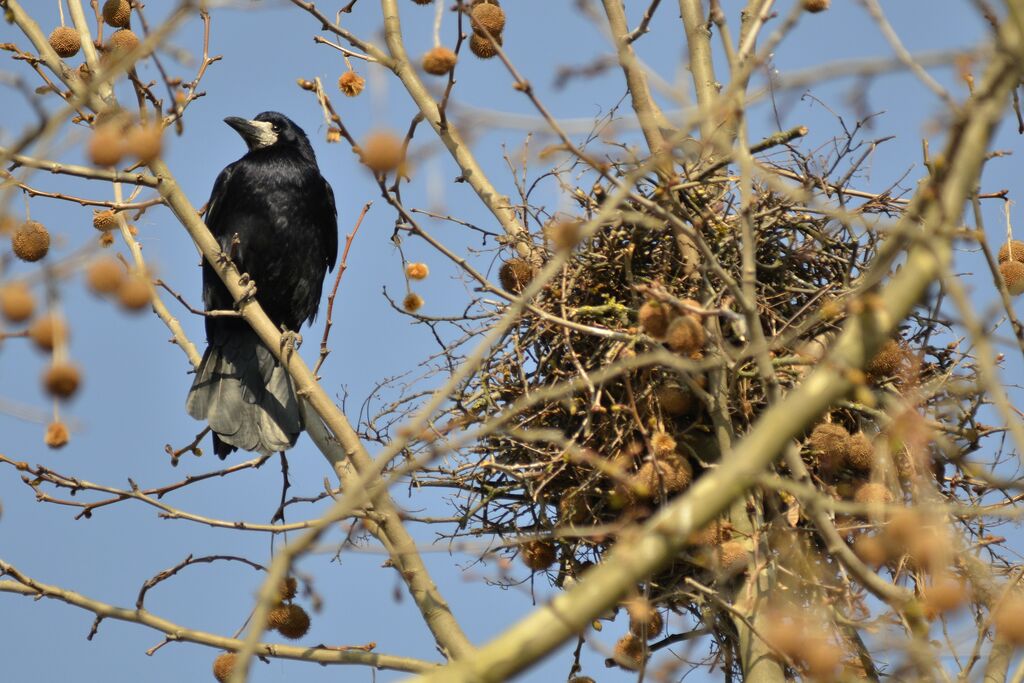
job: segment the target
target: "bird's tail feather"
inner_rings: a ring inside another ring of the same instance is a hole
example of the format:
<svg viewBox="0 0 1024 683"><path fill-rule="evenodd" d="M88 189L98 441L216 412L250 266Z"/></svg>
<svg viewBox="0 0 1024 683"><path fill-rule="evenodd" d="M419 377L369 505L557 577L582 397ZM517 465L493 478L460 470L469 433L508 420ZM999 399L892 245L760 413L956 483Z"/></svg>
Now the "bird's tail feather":
<svg viewBox="0 0 1024 683"><path fill-rule="evenodd" d="M289 376L251 329L241 328L220 339L211 339L197 372L187 400L187 410L192 417L208 422L214 434L214 451L222 458L235 449L265 453L285 450L294 444L303 427L297 399Z"/></svg>

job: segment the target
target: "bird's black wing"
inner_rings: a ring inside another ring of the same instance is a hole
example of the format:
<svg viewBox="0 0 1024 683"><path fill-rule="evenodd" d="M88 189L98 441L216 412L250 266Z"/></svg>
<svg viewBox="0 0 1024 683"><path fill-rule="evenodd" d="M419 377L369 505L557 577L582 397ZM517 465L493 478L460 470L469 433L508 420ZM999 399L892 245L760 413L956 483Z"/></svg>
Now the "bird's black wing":
<svg viewBox="0 0 1024 683"><path fill-rule="evenodd" d="M325 186L327 199L329 207L330 220L324 221L321 227L324 241L328 266L332 272L336 264L338 248L337 211L333 190L330 184L324 179L323 181Z"/></svg>

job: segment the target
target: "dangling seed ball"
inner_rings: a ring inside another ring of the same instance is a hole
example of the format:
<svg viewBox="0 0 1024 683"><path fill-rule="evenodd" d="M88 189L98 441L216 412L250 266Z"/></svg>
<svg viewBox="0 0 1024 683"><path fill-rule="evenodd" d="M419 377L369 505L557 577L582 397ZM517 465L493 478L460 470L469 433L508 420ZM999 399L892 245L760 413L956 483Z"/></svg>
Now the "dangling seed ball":
<svg viewBox="0 0 1024 683"><path fill-rule="evenodd" d="M723 543L718 547L716 557L717 565L720 570L727 574L737 574L746 570L750 553L743 542L730 540Z"/></svg>
<svg viewBox="0 0 1024 683"><path fill-rule="evenodd" d="M871 360L865 369L870 377L877 379L890 377L898 373L907 355L905 350L897 340L888 340Z"/></svg>
<svg viewBox="0 0 1024 683"><path fill-rule="evenodd" d="M673 320L669 325L665 334L665 343L675 352L686 355L699 351L705 343L705 334L702 326L697 319L689 315L683 315Z"/></svg>
<svg viewBox="0 0 1024 683"><path fill-rule="evenodd" d="M236 660L236 653L232 652L224 652L214 660L212 669L215 679L220 683L226 683L229 679L234 668Z"/></svg>
<svg viewBox="0 0 1024 683"><path fill-rule="evenodd" d="M638 321L640 325L647 334L656 339L660 340L664 339L666 333L669 325L670 317L670 308L658 301L648 301L641 306L638 312Z"/></svg>
<svg viewBox="0 0 1024 683"><path fill-rule="evenodd" d="M805 11L812 13L817 13L829 9L831 0L803 0L803 7Z"/></svg>
<svg viewBox="0 0 1024 683"><path fill-rule="evenodd" d="M497 55L497 51L493 43L485 37L475 33L470 37L470 49L473 54L481 59L489 59ZM491 34L498 46L502 46L502 41L499 35Z"/></svg>
<svg viewBox="0 0 1024 683"><path fill-rule="evenodd" d="M365 79L358 75L353 69L344 73L339 77L338 84L339 90L345 95L349 97L356 97L363 91L365 84Z"/></svg>
<svg viewBox="0 0 1024 683"><path fill-rule="evenodd" d="M66 445L69 441L69 431L66 425L62 422L58 421L54 421L48 425L44 436L44 443L49 447L53 449L59 449Z"/></svg>
<svg viewBox="0 0 1024 683"><path fill-rule="evenodd" d="M537 540L528 542L522 545L520 551L520 558L527 567L535 571L541 571L546 569L556 562L556 549L553 543L546 541Z"/></svg>
<svg viewBox="0 0 1024 683"><path fill-rule="evenodd" d="M696 405L695 397L692 392L683 389L677 386L670 386L666 385L659 388L656 392L655 396L662 410L667 414L673 416L681 416L689 414Z"/></svg>
<svg viewBox="0 0 1024 683"><path fill-rule="evenodd" d="M36 221L26 221L14 233L11 238L13 252L19 259L29 262L35 262L45 257L48 252L51 241L49 232L42 224Z"/></svg>
<svg viewBox="0 0 1024 683"><path fill-rule="evenodd" d="M115 211L108 209L106 210L94 210L92 222L94 228L102 232L110 231L118 227Z"/></svg>
<svg viewBox="0 0 1024 683"><path fill-rule="evenodd" d="M159 124L141 124L130 129L127 137L126 146L128 153L134 156L143 164L148 164L161 155L162 149L162 136L163 130Z"/></svg>
<svg viewBox="0 0 1024 683"><path fill-rule="evenodd" d="M58 55L63 58L68 58L72 57L78 53L81 47L81 42L79 34L75 29L61 26L55 29L51 33L49 37L49 44Z"/></svg>
<svg viewBox="0 0 1024 683"><path fill-rule="evenodd" d="M276 630L287 638L294 640L302 637L308 632L310 625L309 615L299 605L287 604L274 608L268 615L267 624L268 628Z"/></svg>
<svg viewBox="0 0 1024 683"><path fill-rule="evenodd" d="M293 599L296 595L298 586L297 581L294 577L289 576L280 583L278 587L278 594L279 602L282 602Z"/></svg>
<svg viewBox="0 0 1024 683"><path fill-rule="evenodd" d="M13 323L20 323L30 319L35 309L35 300L28 286L20 282L14 282L0 287L0 312L7 321Z"/></svg>
<svg viewBox="0 0 1024 683"><path fill-rule="evenodd" d="M482 28L487 30L492 36L497 37L501 34L505 26L505 15L503 10L497 4L482 3L474 6L471 11L471 21L473 30L478 32Z"/></svg>
<svg viewBox="0 0 1024 683"><path fill-rule="evenodd" d="M402 163L404 159L403 141L396 136L386 131L379 131L370 134L359 150L362 162L373 171L380 174L386 173L396 170Z"/></svg>
<svg viewBox="0 0 1024 683"><path fill-rule="evenodd" d="M675 452L677 445L676 441L669 433L658 431L651 436L651 448L655 455L663 457L671 455Z"/></svg>
<svg viewBox="0 0 1024 683"><path fill-rule="evenodd" d="M956 610L966 602L968 596L965 584L961 579L950 574L943 573L934 577L931 585L925 590L924 599L926 609L935 614L939 614Z"/></svg>
<svg viewBox="0 0 1024 683"><path fill-rule="evenodd" d="M150 304L151 298L150 285L147 279L137 274L133 274L122 279L117 291L118 300L121 306L126 310L132 312L138 312L143 310L146 306Z"/></svg>
<svg viewBox="0 0 1024 683"><path fill-rule="evenodd" d="M1003 263L1007 261L1019 261L1024 262L1024 241L1016 240L1012 240L1001 247L998 253L998 262Z"/></svg>
<svg viewBox="0 0 1024 683"><path fill-rule="evenodd" d="M885 544L876 536L870 536L865 534L861 534L854 540L852 548L854 552L861 561L874 569L878 568L886 562L888 558L888 554Z"/></svg>
<svg viewBox="0 0 1024 683"><path fill-rule="evenodd" d="M628 633L617 641L614 648L614 657L618 665L623 668L636 671L640 669L644 663L644 644L642 640L631 633Z"/></svg>
<svg viewBox="0 0 1024 683"><path fill-rule="evenodd" d="M838 470L840 466L846 462L851 437L849 433L843 426L833 423L819 423L813 430L808 440L808 445L817 453L819 466L827 473L833 473Z"/></svg>
<svg viewBox="0 0 1024 683"><path fill-rule="evenodd" d="M102 13L104 21L110 26L116 28L122 28L128 26L130 22L131 10L130 2L127 0L107 0L103 6Z"/></svg>
<svg viewBox="0 0 1024 683"><path fill-rule="evenodd" d="M532 279L534 275L534 270L532 264L524 258L513 258L503 263L499 271L499 279L504 289L511 293L517 294L521 293Z"/></svg>
<svg viewBox="0 0 1024 683"><path fill-rule="evenodd" d="M867 435L862 432L856 434L851 436L847 444L847 450L845 456L845 464L850 468L857 471L866 473L871 471L874 460L874 447Z"/></svg>
<svg viewBox="0 0 1024 683"><path fill-rule="evenodd" d="M414 3L420 5L424 5L433 4L431 3L435 0L413 0Z"/></svg>
<svg viewBox="0 0 1024 683"><path fill-rule="evenodd" d="M125 278L125 271L121 264L114 257L104 257L96 260L89 266L86 272L86 283L94 293L101 295L111 294L119 290Z"/></svg>
<svg viewBox="0 0 1024 683"><path fill-rule="evenodd" d="M993 619L997 637L1003 642L1018 645L1024 644L1024 597L1014 594L1003 598L998 605L993 608Z"/></svg>
<svg viewBox="0 0 1024 683"><path fill-rule="evenodd" d="M639 638L645 638L652 641L662 631L663 625L662 616L646 598L635 598L625 602L625 608L629 617L629 629L631 633Z"/></svg>
<svg viewBox="0 0 1024 683"><path fill-rule="evenodd" d="M128 53L138 47L139 40L135 33L129 29L125 28L117 31L110 37L106 47L109 52L116 55Z"/></svg>
<svg viewBox="0 0 1024 683"><path fill-rule="evenodd" d="M1024 263L1015 260L1013 261L1006 261L999 265L999 270L1008 291L1011 295L1016 296L1024 292Z"/></svg>
<svg viewBox="0 0 1024 683"><path fill-rule="evenodd" d="M77 390L80 383L80 373L77 367L70 363L55 363L44 373L43 382L46 391L52 396L65 399L71 397Z"/></svg>
<svg viewBox="0 0 1024 683"><path fill-rule="evenodd" d="M894 502L894 497L891 491L884 484L872 482L868 482L861 485L856 491L854 495L854 501L858 503L867 505L890 504Z"/></svg>
<svg viewBox="0 0 1024 683"><path fill-rule="evenodd" d="M63 320L53 314L47 314L36 319L28 329L29 337L40 350L51 351L58 342L64 342L67 338L67 329Z"/></svg>
<svg viewBox="0 0 1024 683"><path fill-rule="evenodd" d="M406 275L413 280L422 280L429 276L429 267L424 263L409 263L406 267Z"/></svg>
<svg viewBox="0 0 1024 683"><path fill-rule="evenodd" d="M414 313L420 309L424 305L424 301L422 297L414 292L409 292L403 300L403 309L410 313Z"/></svg>
<svg viewBox="0 0 1024 683"><path fill-rule="evenodd" d="M422 59L422 67L425 72L432 75L441 76L448 74L454 67L457 61L457 57L455 53L447 47L440 46L432 49L425 53Z"/></svg>
<svg viewBox="0 0 1024 683"><path fill-rule="evenodd" d="M89 142L87 152L93 163L98 166L116 166L124 156L125 150L124 139L120 127L112 123L98 125L94 130Z"/></svg>
<svg viewBox="0 0 1024 683"><path fill-rule="evenodd" d="M547 223L544 227L544 233L547 238L555 249L561 251L570 251L575 248L580 241L582 223L577 220L554 220Z"/></svg>
<svg viewBox="0 0 1024 683"><path fill-rule="evenodd" d="M658 498L663 494L669 496L688 488L692 481L693 474L692 469L687 460L677 456L668 456L646 461L630 479L630 487L632 491L641 497L649 499Z"/></svg>

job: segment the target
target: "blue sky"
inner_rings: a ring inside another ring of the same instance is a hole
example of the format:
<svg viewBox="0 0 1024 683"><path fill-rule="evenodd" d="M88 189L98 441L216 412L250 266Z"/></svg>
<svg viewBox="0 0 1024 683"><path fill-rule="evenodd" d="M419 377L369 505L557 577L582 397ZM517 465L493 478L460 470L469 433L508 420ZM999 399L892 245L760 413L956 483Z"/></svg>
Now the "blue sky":
<svg viewBox="0 0 1024 683"><path fill-rule="evenodd" d="M184 137L167 139L167 162L197 207L205 202L217 172L244 152L242 142L221 120L277 108L306 129L338 198L340 234L349 232L364 202L375 201L353 247L335 310L332 353L322 373L325 386L355 412L379 380L408 371L436 348L428 334L391 309L381 292L404 296L401 260L391 240L395 216L345 145L327 145L316 99L295 85L296 78L322 77L347 127L359 138L379 126L405 131L414 112L399 83L379 68L356 62L368 88L358 99L343 98L333 86L345 66L336 51L313 43L317 22L286 2L240 2L213 9L211 51L225 58L211 67L200 89L208 93L189 110ZM200 428L184 411L189 365L160 322L149 314L129 315L93 297L76 276L61 285L61 304L71 324L71 355L86 368L83 388L64 413L80 427L64 450L51 451L42 444L42 425L0 412L0 453L111 486L158 485L218 467L212 454L170 467L162 446L186 444ZM38 503L10 468L0 469L0 555L36 579L129 607L145 579L189 555L238 554L266 564L270 551L269 537L156 518L155 510L132 502L97 511L91 520L74 521L71 509ZM85 641L93 615L55 602L0 595L6 625L0 647L6 680L210 681L211 648L171 643L149 658L143 653L161 640L160 634L134 625L105 621L93 642ZM304 643L357 644L375 641L380 652L436 659L430 635L381 554L345 552L339 564L328 549L303 560L299 569L313 576L325 603ZM619 70L554 90L553 66L582 64L611 51L606 41L574 3L521 0L507 4L506 51L557 117L586 119L602 114L625 93ZM862 84L846 79L812 88L813 95L850 124L856 119L855 95L880 115L868 136L897 135L881 147L855 187L882 190L910 169L906 187L921 175L921 137L940 148L941 103L912 77L902 73ZM181 578L158 586L146 603L152 612L189 627L229 635L242 625L261 577L249 568L222 563L189 568ZM474 642L486 642L547 594L544 579L511 591L485 584L499 573L493 563L463 571L470 559L439 544L426 557L439 585ZM806 18L776 51L773 64L782 74L839 60L892 54L859 3L837 1L830 11ZM167 500L177 507L217 518L268 522L281 494L277 460L257 471L199 484ZM888 16L911 53L972 46L986 30L966 0L884 2ZM403 194L408 206L436 207L489 228L493 224L466 185L451 182L458 172L424 125L413 144L424 156ZM154 209L137 223L147 259L159 275L197 304L199 300L199 259L185 232L166 210ZM466 56L454 95L460 105L533 116L534 111L497 60L483 62ZM0 349L0 400L47 413L50 408L38 385L46 360L21 340L7 340ZM662 3L649 35L637 43L641 57L676 91L689 85L675 3ZM429 263L432 275L420 288L428 316L461 312L468 293L453 268L421 243L406 241L406 257ZM95 240L87 207L34 198L31 212L58 236L51 261ZM256 666L253 681L397 681L398 674L276 661ZM805 149L827 144L840 128L824 105L793 92L779 96L784 128L804 123L810 130ZM472 145L492 181L508 194L514 191L501 151L521 148L524 129L475 129ZM317 493L330 470L305 438L290 453L292 496ZM417 56L430 47L434 9L399 0L409 53ZM31 182L38 187L110 199L110 186L35 174ZM343 21L356 33L381 43L378 5L364 0ZM7 89L0 138L7 143L31 118L19 95ZM984 189L1014 188L1020 163L1012 156L989 162ZM429 219L425 225L458 251L480 246L479 236ZM395 498L411 509L438 513L445 509L437 497L396 487ZM563 680L571 660L562 655L520 677L530 681ZM176 34L172 44L198 55L202 24L193 19ZM771 108L762 103L750 117L752 140L776 130ZM85 129L70 130L54 156L80 162ZM968 282L982 313L994 300L991 281L981 272ZM197 345L203 342L201 321L170 300L166 301ZM600 655L588 652L585 672L604 682L635 677L604 670ZM986 208L987 231L995 244L1003 238L1002 206L992 201ZM57 23L55 3L25 2L47 30ZM1010 115L994 147L1016 151L1020 144ZM550 183L538 197L551 211L569 206ZM933 72L960 99L966 90L947 67ZM315 359L323 317L306 335L306 359ZM621 617L597 638L608 645L625 630ZM172 74L190 78L195 69L164 57ZM959 271L978 270L974 254L960 254ZM446 15L441 42L453 44L454 18ZM28 42L3 24L0 41ZM38 267L12 263L8 275L19 276ZM632 26L647 3L629 3ZM431 529L413 529L426 545L433 540ZM659 94L667 110L674 108L671 91ZM733 28L737 3L724 2ZM688 680L717 680L720 676L701 672ZM139 70L143 80L156 77L148 64ZM540 134L530 144L535 151L547 144ZM289 521L302 518L296 505ZM10 210L22 211L19 196Z"/></svg>

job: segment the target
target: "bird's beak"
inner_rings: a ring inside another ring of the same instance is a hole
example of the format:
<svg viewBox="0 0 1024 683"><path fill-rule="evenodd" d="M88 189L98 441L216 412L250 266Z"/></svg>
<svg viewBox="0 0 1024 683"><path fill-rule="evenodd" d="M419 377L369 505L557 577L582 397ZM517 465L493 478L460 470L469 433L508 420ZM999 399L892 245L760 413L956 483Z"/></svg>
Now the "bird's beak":
<svg viewBox="0 0 1024 683"><path fill-rule="evenodd" d="M269 122L249 120L238 117L227 117L223 121L240 134L250 150L258 149L272 145L277 141L277 135L273 130L273 125Z"/></svg>

